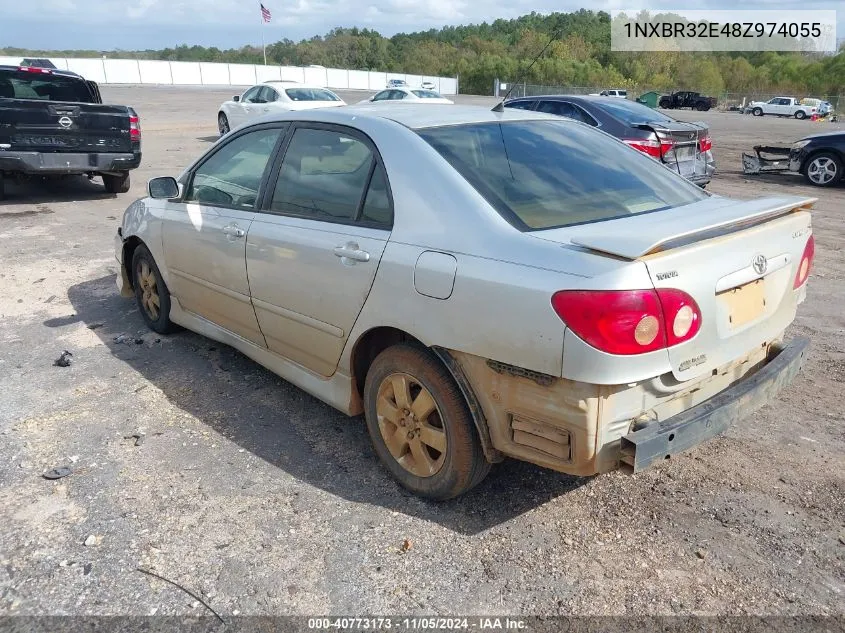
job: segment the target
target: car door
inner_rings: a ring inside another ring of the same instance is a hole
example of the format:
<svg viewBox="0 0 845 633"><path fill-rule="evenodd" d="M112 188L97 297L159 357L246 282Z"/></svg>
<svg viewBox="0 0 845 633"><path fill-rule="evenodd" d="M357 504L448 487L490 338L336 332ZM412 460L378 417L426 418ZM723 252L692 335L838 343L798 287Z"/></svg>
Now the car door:
<svg viewBox="0 0 845 633"><path fill-rule="evenodd" d="M283 159L279 159L261 212L257 214L248 233L246 255L251 294L259 324L269 349L323 376L333 375L346 341L367 297L392 227L392 204L385 172L376 148L367 137L351 128L313 123L297 123L290 133Z"/></svg>
<svg viewBox="0 0 845 633"><path fill-rule="evenodd" d="M245 123L255 119L262 115L265 105L263 94L265 87L259 85L247 92L241 102L244 119Z"/></svg>
<svg viewBox="0 0 845 633"><path fill-rule="evenodd" d="M163 247L169 278L169 289L184 310L200 316L258 345L265 346L251 302L245 260L246 235L253 220L258 200L263 190L271 159L286 126L282 123L233 133L232 137L220 143L189 175L182 199L165 203L163 230Z"/></svg>

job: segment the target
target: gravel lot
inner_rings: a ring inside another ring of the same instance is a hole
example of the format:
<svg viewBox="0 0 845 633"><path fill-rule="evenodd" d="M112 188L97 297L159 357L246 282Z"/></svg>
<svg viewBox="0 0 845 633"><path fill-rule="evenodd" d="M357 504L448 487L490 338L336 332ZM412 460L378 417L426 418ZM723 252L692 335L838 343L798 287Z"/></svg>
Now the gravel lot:
<svg viewBox="0 0 845 633"><path fill-rule="evenodd" d="M0 562L0 614L115 614L206 615L206 609L187 593L135 570L141 566L190 588L225 618L235 614L712 614L845 615L845 437L842 400L845 383L845 185L828 191L810 187L792 175L743 178L739 153L757 143L789 143L808 131L841 129L843 125L715 113L680 112L678 117L710 123L719 170L710 190L742 199L782 193L818 196L814 221L817 255L808 296L790 333L812 336L812 352L803 375L778 400L716 440L640 475L573 478L512 461L499 465L478 489L458 500L438 505L413 498L397 487L374 458L362 420L349 419L279 379L231 349L188 332L162 338L145 329L133 301L118 298L114 284L113 236L126 205L143 194L147 177L176 174L216 138L216 106L236 90L103 87L105 100L134 105L142 117L144 158L129 195L109 196L97 184L78 178L47 188L9 188L10 199L0 205ZM41 478L45 470L71 464L75 473L56 482ZM73 353L70 368L52 365L64 349ZM494 105L492 98L460 97L460 101ZM351 103L365 95L341 93Z"/></svg>

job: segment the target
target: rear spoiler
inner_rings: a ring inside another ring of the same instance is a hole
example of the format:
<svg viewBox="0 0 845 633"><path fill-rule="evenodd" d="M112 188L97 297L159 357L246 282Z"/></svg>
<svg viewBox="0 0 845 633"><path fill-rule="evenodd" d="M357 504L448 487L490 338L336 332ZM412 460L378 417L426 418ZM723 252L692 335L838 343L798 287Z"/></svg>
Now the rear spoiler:
<svg viewBox="0 0 845 633"><path fill-rule="evenodd" d="M722 198L723 205L713 208L713 198L703 203L711 203L697 212L692 209L698 203L669 210L639 214L590 225L582 225L585 231L575 230L570 238L571 243L593 250L632 260L660 251L678 247L691 242L707 239L767 221L794 211L808 209L819 199L793 196L783 196L740 202Z"/></svg>

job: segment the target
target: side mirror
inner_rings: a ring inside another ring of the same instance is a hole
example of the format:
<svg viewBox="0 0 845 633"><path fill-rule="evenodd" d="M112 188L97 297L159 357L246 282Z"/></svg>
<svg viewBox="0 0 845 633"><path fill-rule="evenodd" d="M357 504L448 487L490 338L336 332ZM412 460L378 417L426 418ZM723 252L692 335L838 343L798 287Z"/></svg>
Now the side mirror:
<svg viewBox="0 0 845 633"><path fill-rule="evenodd" d="M148 192L150 197L154 199L170 199L179 197L179 187L177 181L172 177L157 177L148 181Z"/></svg>
<svg viewBox="0 0 845 633"><path fill-rule="evenodd" d="M241 97L239 96L241 95L236 95L231 99L235 102L239 102Z"/></svg>

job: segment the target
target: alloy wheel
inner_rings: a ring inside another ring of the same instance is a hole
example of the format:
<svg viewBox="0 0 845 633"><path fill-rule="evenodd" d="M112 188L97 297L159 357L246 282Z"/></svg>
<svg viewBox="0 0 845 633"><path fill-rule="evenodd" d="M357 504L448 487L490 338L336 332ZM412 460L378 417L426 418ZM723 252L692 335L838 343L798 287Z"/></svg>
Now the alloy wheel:
<svg viewBox="0 0 845 633"><path fill-rule="evenodd" d="M837 177L837 166L833 159L825 156L814 158L807 167L807 174L809 178L813 183L823 185L828 184Z"/></svg>
<svg viewBox="0 0 845 633"><path fill-rule="evenodd" d="M376 409L379 430L386 446L394 459L406 470L416 476L425 478L433 476L442 468L448 449L446 432L440 411L430 391L412 376L402 373L395 373L386 377L379 387Z"/></svg>
<svg viewBox="0 0 845 633"><path fill-rule="evenodd" d="M137 276L140 285L141 293L141 304L148 316L152 321L156 321L159 317L160 305L160 299L158 291L156 278L147 261L141 260L138 265Z"/></svg>

